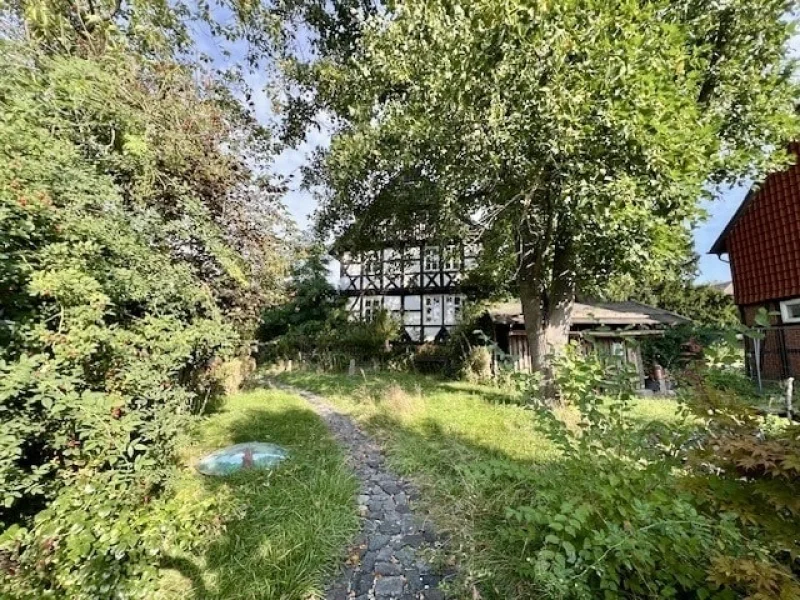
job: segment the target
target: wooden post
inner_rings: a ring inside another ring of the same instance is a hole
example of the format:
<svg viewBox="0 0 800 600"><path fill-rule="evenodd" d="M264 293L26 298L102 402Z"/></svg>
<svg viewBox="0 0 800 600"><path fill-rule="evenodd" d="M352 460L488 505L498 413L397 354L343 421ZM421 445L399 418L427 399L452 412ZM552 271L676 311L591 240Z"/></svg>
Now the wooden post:
<svg viewBox="0 0 800 600"><path fill-rule="evenodd" d="M355 376L356 374L356 360L351 358L349 363L348 374L350 376Z"/></svg>
<svg viewBox="0 0 800 600"><path fill-rule="evenodd" d="M761 340L757 338L753 338L754 349L756 370L757 374L757 379L759 392L763 391L762 377L761 372Z"/></svg>
<svg viewBox="0 0 800 600"><path fill-rule="evenodd" d="M794 378L790 376L786 381L786 408L787 418L792 421L793 415L793 408L792 404L793 400L793 386Z"/></svg>

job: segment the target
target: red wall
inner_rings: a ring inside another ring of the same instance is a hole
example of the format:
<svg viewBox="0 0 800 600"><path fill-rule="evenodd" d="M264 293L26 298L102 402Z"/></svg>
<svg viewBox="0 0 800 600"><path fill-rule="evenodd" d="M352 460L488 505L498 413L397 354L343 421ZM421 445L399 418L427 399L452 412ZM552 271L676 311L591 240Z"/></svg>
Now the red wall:
<svg viewBox="0 0 800 600"><path fill-rule="evenodd" d="M727 237L727 245L732 271L736 304L741 306L759 303L771 299L782 299L800 296L800 164L795 164L787 170L769 175ZM800 145L794 143L789 147L796 154L800 154Z"/></svg>

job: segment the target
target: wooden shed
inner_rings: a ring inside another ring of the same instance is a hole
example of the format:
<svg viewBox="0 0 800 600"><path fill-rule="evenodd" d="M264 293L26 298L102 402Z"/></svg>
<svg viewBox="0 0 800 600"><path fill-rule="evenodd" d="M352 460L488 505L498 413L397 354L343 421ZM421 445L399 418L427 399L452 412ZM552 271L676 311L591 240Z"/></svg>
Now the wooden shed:
<svg viewBox="0 0 800 600"><path fill-rule="evenodd" d="M625 343L643 336L662 335L665 329L690 322L687 318L668 311L632 301L620 302L606 302L574 303L569 339L580 340L585 347L620 356L635 367L639 376L640 386L644 387L649 366L644 366L639 344ZM487 311L490 320L494 340L500 349L510 356L515 370L524 371L530 370L530 355L521 305L518 300L491 305Z"/></svg>

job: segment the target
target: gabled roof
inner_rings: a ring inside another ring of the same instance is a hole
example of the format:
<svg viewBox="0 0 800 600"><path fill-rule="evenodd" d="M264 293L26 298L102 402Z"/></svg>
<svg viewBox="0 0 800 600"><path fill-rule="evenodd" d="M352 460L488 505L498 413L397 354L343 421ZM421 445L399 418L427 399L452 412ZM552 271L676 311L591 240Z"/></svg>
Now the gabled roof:
<svg viewBox="0 0 800 600"><path fill-rule="evenodd" d="M749 191L735 213L729 221L710 249L709 254L715 254L719 256L728 252L727 245L727 238L730 233L738 221L745 213L751 205L756 196L757 188L753 187Z"/></svg>
<svg viewBox="0 0 800 600"><path fill-rule="evenodd" d="M467 218L457 218L451 214L446 214L439 210L421 208L417 210L405 209L396 213L382 213L378 207L366 210L340 233L331 248L332 255L338 257L347 251L360 251L420 244L424 242L436 242L461 240L469 236L474 237L478 230L476 224Z"/></svg>
<svg viewBox="0 0 800 600"><path fill-rule="evenodd" d="M710 249L708 254L715 254L719 256L728 252L727 243L727 238L740 219L748 210L752 205L761 190L768 180L778 174L787 172L793 169L798 165L796 161L793 165L788 165L783 169L768 174L761 183L753 185L732 217L714 243ZM787 145L787 150L790 154L794 154L798 158L800 158L800 143L796 141Z"/></svg>
<svg viewBox="0 0 800 600"><path fill-rule="evenodd" d="M624 302L606 302L574 303L572 318L572 326L631 326L654 327L668 327L691 323L690 319L669 311L633 301ZM489 306L487 311L494 322L524 325L524 318L520 301L515 301L499 303Z"/></svg>
<svg viewBox="0 0 800 600"><path fill-rule="evenodd" d="M770 173L760 185L753 187L711 249L712 253L719 255L725 253L729 256L733 278L735 303L740 306L763 303L769 301L800 297L800 159L800 143L793 142L787 146L789 153L794 154L796 160L785 168Z"/></svg>

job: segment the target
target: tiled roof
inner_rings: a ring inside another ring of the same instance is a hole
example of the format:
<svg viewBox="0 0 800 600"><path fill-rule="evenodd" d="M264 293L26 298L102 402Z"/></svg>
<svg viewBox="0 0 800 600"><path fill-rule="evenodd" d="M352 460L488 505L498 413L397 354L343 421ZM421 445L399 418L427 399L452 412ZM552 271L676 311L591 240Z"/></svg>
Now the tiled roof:
<svg viewBox="0 0 800 600"><path fill-rule="evenodd" d="M712 249L714 253L728 253L730 258L736 304L742 305L756 304L766 301L800 296L800 165L796 164L786 170L769 175L761 187L751 192ZM798 144L792 144L790 148L796 155L800 150Z"/></svg>
<svg viewBox="0 0 800 600"><path fill-rule="evenodd" d="M575 303L572 315L572 325L617 326L644 326L648 327L673 326L690 322L689 319L668 311L636 302L629 302L587 303ZM520 301L512 301L491 305L487 310L493 321L509 323L525 324Z"/></svg>

